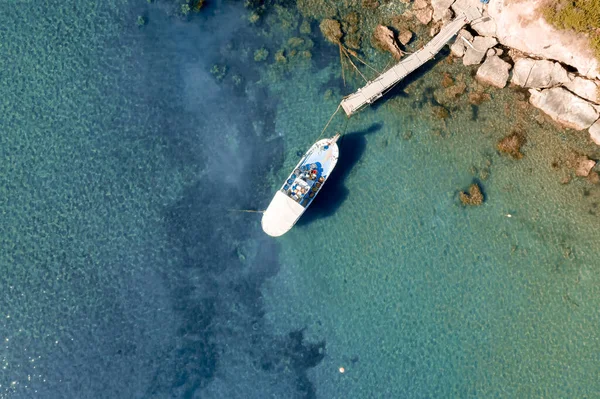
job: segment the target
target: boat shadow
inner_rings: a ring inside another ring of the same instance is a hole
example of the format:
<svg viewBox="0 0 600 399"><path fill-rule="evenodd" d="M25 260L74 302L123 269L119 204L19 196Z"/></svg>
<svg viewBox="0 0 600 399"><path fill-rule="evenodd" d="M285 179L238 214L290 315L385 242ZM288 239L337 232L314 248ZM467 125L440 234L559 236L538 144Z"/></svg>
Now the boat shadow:
<svg viewBox="0 0 600 399"><path fill-rule="evenodd" d="M337 164L331 175L327 180L320 192L306 211L298 221L296 225L300 227L305 226L318 219L326 218L333 215L344 201L348 198L350 192L345 185L345 181L362 156L366 148L366 136L382 129L383 123L375 123L366 129L345 134L339 139L338 143L340 152Z"/></svg>

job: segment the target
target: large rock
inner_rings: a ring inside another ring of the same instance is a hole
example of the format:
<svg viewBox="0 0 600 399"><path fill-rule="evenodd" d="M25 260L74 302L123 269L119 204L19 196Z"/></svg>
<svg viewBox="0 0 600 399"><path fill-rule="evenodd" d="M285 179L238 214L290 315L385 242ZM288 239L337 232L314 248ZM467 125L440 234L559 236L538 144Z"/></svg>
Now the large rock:
<svg viewBox="0 0 600 399"><path fill-rule="evenodd" d="M455 14L458 15L465 13L465 11L469 9L470 8L475 8L479 10L481 12L483 12L483 6L480 0L456 0L452 5L451 7Z"/></svg>
<svg viewBox="0 0 600 399"><path fill-rule="evenodd" d="M429 22L431 22L433 14L433 9L429 6L424 8L415 10L413 12L418 21L425 25L429 24Z"/></svg>
<svg viewBox="0 0 600 399"><path fill-rule="evenodd" d="M567 31L560 31L551 26L544 20L540 9L546 2L538 0L491 0L488 5L488 13L494 20L497 26L496 32L499 42L507 46L538 57L556 60L576 68L580 74L593 79L600 79L600 61L594 57L594 54L589 45L588 39L585 35Z"/></svg>
<svg viewBox="0 0 600 399"><path fill-rule="evenodd" d="M431 0L431 5L433 9L433 19L436 21L442 20L444 16L444 14L450 7L454 2L456 0Z"/></svg>
<svg viewBox="0 0 600 399"><path fill-rule="evenodd" d="M557 86L570 81L566 70L558 63L546 60L536 60L524 57L516 59L514 67L512 80L511 82L517 85L529 88L547 88Z"/></svg>
<svg viewBox="0 0 600 399"><path fill-rule="evenodd" d="M423 9L429 6L427 0L415 0L413 4L413 10Z"/></svg>
<svg viewBox="0 0 600 399"><path fill-rule="evenodd" d="M463 28L458 34L454 42L450 48L452 54L457 57L461 57L465 54L467 46L463 38L472 43L473 38L472 34Z"/></svg>
<svg viewBox="0 0 600 399"><path fill-rule="evenodd" d="M473 65L481 63L486 54L487 50L497 44L497 40L491 37L486 37L478 36L474 38L471 46L467 46L465 54L463 58L463 65Z"/></svg>
<svg viewBox="0 0 600 399"><path fill-rule="evenodd" d="M586 177L588 176L592 168L595 166L596 162L592 160L590 160L587 156L583 155L584 156L580 156L577 160L576 173L577 176Z"/></svg>
<svg viewBox="0 0 600 399"><path fill-rule="evenodd" d="M389 51L393 56L398 61L404 54L398 46L394 37L394 33L387 27L382 25L378 25L375 30L374 34L374 38L377 43L381 48Z"/></svg>
<svg viewBox="0 0 600 399"><path fill-rule="evenodd" d="M530 99L531 104L545 112L556 121L564 126L578 130L588 129L600 116L598 110L590 103L573 94L567 90L561 87L556 87L540 91L533 89L528 90L531 94Z"/></svg>
<svg viewBox="0 0 600 399"><path fill-rule="evenodd" d="M600 120L599 118L589 129L589 133L592 140L598 145L600 145Z"/></svg>
<svg viewBox="0 0 600 399"><path fill-rule="evenodd" d="M413 34L410 30L402 30L398 35L398 39L401 44L405 46L412 40Z"/></svg>
<svg viewBox="0 0 600 399"><path fill-rule="evenodd" d="M479 68L476 75L477 79L483 82L499 88L505 87L509 76L510 64L504 61L497 56L493 55L494 56L488 56L483 64Z"/></svg>
<svg viewBox="0 0 600 399"><path fill-rule="evenodd" d="M600 82L592 80L569 74L570 81L565 83L564 86L572 92L585 99L600 105Z"/></svg>
<svg viewBox="0 0 600 399"><path fill-rule="evenodd" d="M486 15L482 18L474 21L470 24L473 29L481 36L496 36L496 24L492 18Z"/></svg>

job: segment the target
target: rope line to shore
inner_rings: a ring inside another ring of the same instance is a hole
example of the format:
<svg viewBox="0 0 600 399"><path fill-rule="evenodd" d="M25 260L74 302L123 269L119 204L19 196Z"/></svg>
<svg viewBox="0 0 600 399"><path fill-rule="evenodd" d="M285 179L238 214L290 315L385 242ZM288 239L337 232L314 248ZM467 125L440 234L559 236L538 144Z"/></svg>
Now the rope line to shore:
<svg viewBox="0 0 600 399"><path fill-rule="evenodd" d="M337 114L341 107L341 103L340 103L337 108L336 110L331 116L329 120L323 129L316 141L318 141L323 135L336 114Z"/></svg>

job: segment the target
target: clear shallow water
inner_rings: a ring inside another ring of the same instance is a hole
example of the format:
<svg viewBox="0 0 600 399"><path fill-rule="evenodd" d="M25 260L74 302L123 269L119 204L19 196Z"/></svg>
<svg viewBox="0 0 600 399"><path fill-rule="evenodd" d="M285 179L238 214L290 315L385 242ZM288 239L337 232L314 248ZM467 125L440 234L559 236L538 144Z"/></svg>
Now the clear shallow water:
<svg viewBox="0 0 600 399"><path fill-rule="evenodd" d="M163 3L115 1L95 5L24 2L2 7L2 96L0 181L3 221L0 227L0 316L0 397L425 397L582 397L598 391L598 252L594 242L598 188L581 179L561 186L562 171L553 171L549 164L570 148L585 148L585 138L535 123L536 112L520 106L512 91L491 91L494 99L473 109L463 94L445 121L432 117L432 87L439 88L443 70L461 73L462 67L438 63L391 97L348 121L336 176L295 229L278 241L264 237L256 215L226 211L232 209L265 208L277 184L316 138L343 94L336 48L320 42L313 25L311 57L289 58L287 65L275 64L273 57L302 22L297 13L279 9L255 28L246 23L249 12L237 3L214 4L187 22L168 16L171 8ZM517 162L497 155L494 146L519 122L529 133L524 159ZM475 179L480 180L487 199L482 207L465 209L456 196ZM264 47L271 53L265 64L253 61L255 50ZM228 69L221 82L210 71L214 64ZM344 117L338 116L328 132L345 129ZM136 27L137 15L146 17L148 26Z"/></svg>

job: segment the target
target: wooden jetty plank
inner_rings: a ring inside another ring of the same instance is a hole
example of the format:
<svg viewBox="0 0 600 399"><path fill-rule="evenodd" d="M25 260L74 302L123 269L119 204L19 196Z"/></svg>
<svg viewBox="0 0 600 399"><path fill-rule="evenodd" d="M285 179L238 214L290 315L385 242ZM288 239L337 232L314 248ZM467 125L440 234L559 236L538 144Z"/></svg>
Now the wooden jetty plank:
<svg viewBox="0 0 600 399"><path fill-rule="evenodd" d="M465 25L473 20L482 17L478 9L468 9L441 29L437 35L421 49L405 58L359 90L343 99L341 105L345 112L349 116L358 111L366 105L372 103L383 96L384 93L391 88L410 73L417 69L435 56L451 38L455 36Z"/></svg>

